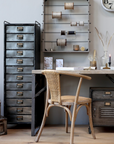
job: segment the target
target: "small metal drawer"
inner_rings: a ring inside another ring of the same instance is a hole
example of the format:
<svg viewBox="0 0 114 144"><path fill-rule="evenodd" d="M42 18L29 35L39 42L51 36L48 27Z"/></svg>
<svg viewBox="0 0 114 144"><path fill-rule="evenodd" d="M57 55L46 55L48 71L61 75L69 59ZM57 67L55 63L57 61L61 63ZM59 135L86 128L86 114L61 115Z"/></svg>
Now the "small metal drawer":
<svg viewBox="0 0 114 144"><path fill-rule="evenodd" d="M7 107L7 113L10 114L14 114L18 115L19 114L27 114L25 115L29 114L32 114L32 110L31 107Z"/></svg>
<svg viewBox="0 0 114 144"><path fill-rule="evenodd" d="M6 33L34 33L34 26L7 26L6 29Z"/></svg>
<svg viewBox="0 0 114 144"><path fill-rule="evenodd" d="M8 117L7 118L9 123L20 123L23 122L21 123L25 122L27 123L27 122L31 123L31 115L8 115Z"/></svg>
<svg viewBox="0 0 114 144"><path fill-rule="evenodd" d="M32 99L6 99L6 105L9 106L31 106L32 104Z"/></svg>
<svg viewBox="0 0 114 144"><path fill-rule="evenodd" d="M6 75L6 82L32 82L32 75Z"/></svg>
<svg viewBox="0 0 114 144"><path fill-rule="evenodd" d="M6 90L21 90L19 91L24 90L31 90L32 88L32 83L6 83Z"/></svg>
<svg viewBox="0 0 114 144"><path fill-rule="evenodd" d="M19 66L23 65L27 66L28 65L32 66L33 64L33 58L29 59L25 58L16 58L18 59L14 58L6 58L6 63L7 67L9 64L9 66L16 65L21 65Z"/></svg>
<svg viewBox="0 0 114 144"><path fill-rule="evenodd" d="M34 34L7 34L6 37L6 41L34 41Z"/></svg>
<svg viewBox="0 0 114 144"><path fill-rule="evenodd" d="M33 67L6 67L6 74L17 74L15 73L23 74L21 73L27 74L27 73L31 74L33 69L35 68Z"/></svg>
<svg viewBox="0 0 114 144"><path fill-rule="evenodd" d="M114 99L114 91L108 90L103 91L99 91L95 90L97 91L93 91L92 96L93 99Z"/></svg>
<svg viewBox="0 0 114 144"><path fill-rule="evenodd" d="M93 109L93 125L96 126L111 126L113 125L114 127L114 101L106 100L102 101L97 101L93 102L93 107L92 105Z"/></svg>
<svg viewBox="0 0 114 144"><path fill-rule="evenodd" d="M6 42L6 49L21 49L19 50L26 49L34 49L34 42Z"/></svg>
<svg viewBox="0 0 114 144"><path fill-rule="evenodd" d="M7 50L6 53L6 57L34 57L34 51L32 50Z"/></svg>
<svg viewBox="0 0 114 144"><path fill-rule="evenodd" d="M32 98L32 91L6 91L6 98Z"/></svg>

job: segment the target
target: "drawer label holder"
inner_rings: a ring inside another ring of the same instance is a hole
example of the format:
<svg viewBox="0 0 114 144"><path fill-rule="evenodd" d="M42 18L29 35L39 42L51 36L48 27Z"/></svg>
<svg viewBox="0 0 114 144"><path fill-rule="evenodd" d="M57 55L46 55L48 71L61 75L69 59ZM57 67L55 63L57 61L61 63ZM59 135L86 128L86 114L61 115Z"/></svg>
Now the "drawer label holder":
<svg viewBox="0 0 114 144"><path fill-rule="evenodd" d="M19 47L23 47L23 43L17 43L18 48Z"/></svg>
<svg viewBox="0 0 114 144"><path fill-rule="evenodd" d="M19 80L23 80L23 76L17 76L16 79Z"/></svg>
<svg viewBox="0 0 114 144"><path fill-rule="evenodd" d="M23 31L23 27L17 27L17 31Z"/></svg>
<svg viewBox="0 0 114 144"><path fill-rule="evenodd" d="M19 96L23 96L23 92L17 92L17 94L15 95Z"/></svg>
<svg viewBox="0 0 114 144"><path fill-rule="evenodd" d="M19 121L23 120L23 116L18 116L15 118Z"/></svg>

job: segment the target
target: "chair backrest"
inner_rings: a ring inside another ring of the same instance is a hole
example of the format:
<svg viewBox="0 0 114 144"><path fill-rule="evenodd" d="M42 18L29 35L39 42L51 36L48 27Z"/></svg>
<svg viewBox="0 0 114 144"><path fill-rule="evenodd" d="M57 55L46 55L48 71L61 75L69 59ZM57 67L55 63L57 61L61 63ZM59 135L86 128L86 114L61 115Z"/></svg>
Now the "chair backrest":
<svg viewBox="0 0 114 144"><path fill-rule="evenodd" d="M79 102L78 101L78 99L79 95L82 82L83 77L85 79L91 80L91 77L83 75L78 74L73 72L66 72L62 71L50 70L43 70L43 72L42 72L45 76L47 80L51 95L51 101L52 103L57 102L60 104L61 104L61 96L60 81L60 74L66 75L73 76L80 78L79 81L76 91L75 103Z"/></svg>
<svg viewBox="0 0 114 144"><path fill-rule="evenodd" d="M61 104L61 96L60 81L60 77L59 73L58 73L53 70L44 70L43 73L45 76L47 80L50 91L51 97L51 101L52 103L55 102L59 102L57 103Z"/></svg>

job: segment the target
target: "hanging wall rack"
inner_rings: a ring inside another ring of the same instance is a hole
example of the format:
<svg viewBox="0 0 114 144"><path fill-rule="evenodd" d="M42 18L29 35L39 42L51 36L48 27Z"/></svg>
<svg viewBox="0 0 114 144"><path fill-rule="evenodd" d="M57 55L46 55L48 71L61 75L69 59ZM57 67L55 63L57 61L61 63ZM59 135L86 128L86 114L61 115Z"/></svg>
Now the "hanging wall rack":
<svg viewBox="0 0 114 144"><path fill-rule="evenodd" d="M43 27L42 35L43 51L45 53L53 53L55 52L60 53L60 52L64 53L68 52L73 53L80 53L78 52L84 53L88 53L89 51L89 47L90 39L89 34L91 33L89 29L89 25L91 24L89 20L89 16L91 15L89 9L91 5L90 4L89 0L81 0L81 3L80 0L73 0L74 4L74 9L78 7L78 8L83 9L82 14L80 10L79 14L78 11L70 11L66 10L66 11L62 8L64 8L64 3L66 2L70 2L70 0L61 0L60 3L55 0L56 1L49 0L44 0L42 7L43 6ZM53 45L56 47L56 50L55 51L51 51L49 50L53 48L51 46L54 42L56 45L57 34L59 39L60 37L60 35L62 40L63 36L61 36L61 30L65 30L65 27L68 27L69 25L69 30L68 30L69 32L71 27L71 31L75 31L76 33L74 36L74 37L71 35L72 39L71 41L70 35L68 38L67 32L68 31L64 31L67 33L64 36L65 39L67 36L67 42L69 45L65 47L65 48L60 50L60 49L57 50L57 46ZM81 46L84 46L85 44L85 51L73 51L73 48L68 50L67 47L70 48L71 48L70 44L74 45L74 43L78 44L79 42ZM51 18L52 14L51 13L55 8L55 11L60 10L58 11L62 12L62 18L60 19L53 19ZM70 26L70 23L71 21L68 22L68 20L66 22L65 19L68 15L68 19L70 18L75 16L75 19L77 19L77 25L78 26ZM78 17L84 17L84 22L84 26L79 26L79 21L78 19L81 19ZM80 37L82 36L83 39L79 40L77 34L81 36ZM61 25L61 29L59 31L58 29ZM88 10L85 13L84 9ZM75 30L75 28L78 29L80 30ZM76 40L72 40L74 39L75 36ZM86 16L87 18L86 20L85 18ZM85 35L85 39L83 38ZM52 11L49 10L52 9ZM68 11L67 12L67 13L64 12ZM86 29L86 30L84 29L85 27ZM46 49L47 51L44 50ZM51 1L51 3L49 2ZM56 8L57 6L57 10ZM51 28L52 26L52 30ZM55 36L55 40L54 38ZM66 48L66 50L64 49ZM74 30L73 29L74 27Z"/></svg>

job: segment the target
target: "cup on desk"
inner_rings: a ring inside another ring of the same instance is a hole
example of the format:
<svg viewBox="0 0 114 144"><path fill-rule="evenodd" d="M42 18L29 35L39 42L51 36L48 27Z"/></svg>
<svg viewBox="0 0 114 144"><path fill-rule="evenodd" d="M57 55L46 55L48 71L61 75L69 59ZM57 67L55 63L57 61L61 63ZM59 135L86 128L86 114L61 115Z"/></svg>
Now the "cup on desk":
<svg viewBox="0 0 114 144"><path fill-rule="evenodd" d="M90 61L90 66L93 67L97 68L96 61Z"/></svg>

